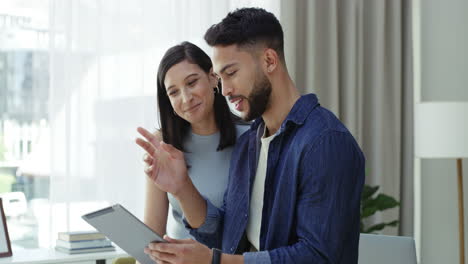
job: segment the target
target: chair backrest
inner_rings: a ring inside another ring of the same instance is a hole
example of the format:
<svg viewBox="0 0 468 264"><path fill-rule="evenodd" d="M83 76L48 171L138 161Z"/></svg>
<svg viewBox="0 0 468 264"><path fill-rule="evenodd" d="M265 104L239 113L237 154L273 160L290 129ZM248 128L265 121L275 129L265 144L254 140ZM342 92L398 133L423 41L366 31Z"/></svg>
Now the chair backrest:
<svg viewBox="0 0 468 264"><path fill-rule="evenodd" d="M24 193L22 192L7 192L9 193L4 193L0 194L1 199L2 197L5 214L8 217L16 217L21 216L27 213L27 201Z"/></svg>
<svg viewBox="0 0 468 264"><path fill-rule="evenodd" d="M365 234L360 234L359 253L359 264L373 264L377 263L382 264L392 264L396 263L403 264L417 264L415 245L413 237L389 236Z"/></svg>

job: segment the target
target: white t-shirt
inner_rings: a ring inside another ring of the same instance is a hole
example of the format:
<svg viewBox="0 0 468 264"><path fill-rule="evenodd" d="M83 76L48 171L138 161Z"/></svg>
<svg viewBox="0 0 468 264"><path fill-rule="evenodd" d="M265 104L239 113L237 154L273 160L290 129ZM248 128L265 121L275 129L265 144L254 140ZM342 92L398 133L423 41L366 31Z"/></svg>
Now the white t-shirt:
<svg viewBox="0 0 468 264"><path fill-rule="evenodd" d="M253 185L250 202L250 209L249 218L247 226L247 237L250 242L255 249L255 250L259 250L260 246L260 234L262 218L263 204L264 194L264 190L267 168L268 152L269 146L271 142L274 138L275 134L265 138L265 131L261 139L261 148L259 156L256 174Z"/></svg>

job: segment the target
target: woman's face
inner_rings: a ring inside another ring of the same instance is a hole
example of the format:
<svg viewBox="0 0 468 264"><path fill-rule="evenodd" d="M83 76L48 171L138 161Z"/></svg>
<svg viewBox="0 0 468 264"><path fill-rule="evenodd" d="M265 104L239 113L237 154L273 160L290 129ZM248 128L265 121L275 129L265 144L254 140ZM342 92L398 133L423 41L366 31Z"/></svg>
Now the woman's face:
<svg viewBox="0 0 468 264"><path fill-rule="evenodd" d="M165 75L164 84L166 88L166 92L170 100L170 102L176 114L187 121L192 124L200 122L209 119L212 114L213 116L214 94L213 89L217 83L216 77L212 74L207 74L196 64L189 63L186 59L170 68Z"/></svg>

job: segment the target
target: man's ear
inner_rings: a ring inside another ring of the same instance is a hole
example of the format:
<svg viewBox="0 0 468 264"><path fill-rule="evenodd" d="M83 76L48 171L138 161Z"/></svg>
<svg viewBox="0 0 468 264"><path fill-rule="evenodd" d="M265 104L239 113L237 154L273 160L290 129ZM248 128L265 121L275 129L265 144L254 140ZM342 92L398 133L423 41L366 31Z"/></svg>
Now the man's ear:
<svg viewBox="0 0 468 264"><path fill-rule="evenodd" d="M276 51L270 48L266 48L264 52L263 57L264 62L265 72L269 74L274 72L278 67L279 61L279 57Z"/></svg>

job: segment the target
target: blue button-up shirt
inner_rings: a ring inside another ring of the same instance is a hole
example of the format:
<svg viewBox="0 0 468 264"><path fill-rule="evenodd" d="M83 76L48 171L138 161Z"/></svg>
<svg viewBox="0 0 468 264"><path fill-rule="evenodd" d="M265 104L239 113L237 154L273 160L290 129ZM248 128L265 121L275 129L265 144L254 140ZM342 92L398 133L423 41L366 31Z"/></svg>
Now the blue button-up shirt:
<svg viewBox="0 0 468 264"><path fill-rule="evenodd" d="M358 256L361 191L364 183L364 170L365 158L354 138L346 128L331 112L320 106L315 95L311 94L300 97L277 132L269 147L260 237L260 247L258 252L244 252L244 263L357 263ZM245 249L241 249L248 221L250 196L256 171L264 122L260 117L238 140L231 158L229 181L222 208L216 208L207 199L207 216L204 224L199 229L190 229L190 233L198 240L212 247L222 248L223 252L233 254Z"/></svg>

